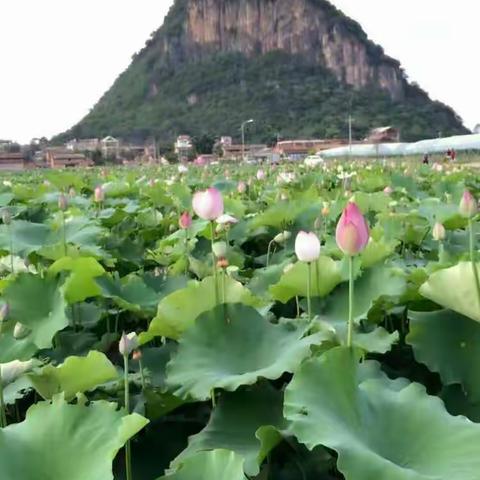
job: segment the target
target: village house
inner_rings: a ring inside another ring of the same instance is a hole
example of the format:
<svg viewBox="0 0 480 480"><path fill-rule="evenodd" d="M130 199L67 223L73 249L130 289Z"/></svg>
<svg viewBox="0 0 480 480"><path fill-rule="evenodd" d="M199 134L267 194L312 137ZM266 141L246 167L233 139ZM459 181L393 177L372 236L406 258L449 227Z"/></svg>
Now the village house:
<svg viewBox="0 0 480 480"><path fill-rule="evenodd" d="M34 166L29 161L28 163L23 153L0 153L0 170L5 171L20 171Z"/></svg>
<svg viewBox="0 0 480 480"><path fill-rule="evenodd" d="M480 124L477 124L474 129L473 132L475 134L480 134Z"/></svg>
<svg viewBox="0 0 480 480"><path fill-rule="evenodd" d="M112 136L107 136L101 140L101 150L104 157L109 158L115 158L119 156L120 150L120 141Z"/></svg>
<svg viewBox="0 0 480 480"><path fill-rule="evenodd" d="M52 168L63 168L82 167L86 167L93 166L93 161L89 159L82 153L77 153L67 150L63 148L52 147L45 150L45 156L46 166Z"/></svg>
<svg viewBox="0 0 480 480"><path fill-rule="evenodd" d="M305 158L313 153L320 152L327 149L339 147L348 144L348 140L338 139L322 139L324 140L316 139L311 140L299 139L294 140L287 140L278 142L274 149L276 153L283 157L293 161L303 161Z"/></svg>
<svg viewBox="0 0 480 480"><path fill-rule="evenodd" d="M386 126L372 129L364 141L364 142L369 144L374 143L398 143L400 140L400 132L397 128L390 126Z"/></svg>
<svg viewBox="0 0 480 480"><path fill-rule="evenodd" d="M74 139L70 141L65 144L66 149L75 152L93 152L101 149L101 144L99 138L92 138L88 139Z"/></svg>
<svg viewBox="0 0 480 480"><path fill-rule="evenodd" d="M245 159L253 159L255 153L264 149L268 146L264 144L246 144L243 146L240 144L227 144L222 146L221 147L222 155L222 159L226 161L237 161L242 160L242 155L245 155Z"/></svg>
<svg viewBox="0 0 480 480"><path fill-rule="evenodd" d="M188 135L179 135L174 145L174 149L180 161L186 161L192 153L193 149L193 143L191 137Z"/></svg>

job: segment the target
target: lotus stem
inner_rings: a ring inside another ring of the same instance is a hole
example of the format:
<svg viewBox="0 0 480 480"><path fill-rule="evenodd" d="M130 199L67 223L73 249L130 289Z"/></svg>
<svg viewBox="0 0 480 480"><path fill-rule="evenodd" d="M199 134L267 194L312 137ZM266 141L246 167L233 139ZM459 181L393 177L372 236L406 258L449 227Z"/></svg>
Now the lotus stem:
<svg viewBox="0 0 480 480"><path fill-rule="evenodd" d="M219 303L219 299L218 278L217 272L216 257L214 251L214 243L215 231L214 222L212 221L210 222L211 232L211 248L212 252L213 268L214 286L215 300L215 304L218 305Z"/></svg>
<svg viewBox="0 0 480 480"><path fill-rule="evenodd" d="M62 219L62 234L63 246L64 256L67 256L67 248L66 235L65 218L65 214L63 210L61 211Z"/></svg>
<svg viewBox="0 0 480 480"><path fill-rule="evenodd" d="M472 219L469 219L469 237L470 257L471 263L474 276L477 295L478 300L480 305L480 280L475 258L475 242L474 223Z"/></svg>
<svg viewBox="0 0 480 480"><path fill-rule="evenodd" d="M7 422L5 406L3 388L3 382L1 368L0 366L0 426L1 428L5 428L7 426Z"/></svg>
<svg viewBox="0 0 480 480"><path fill-rule="evenodd" d="M311 280L312 268L311 262L308 262L307 267L307 302L308 316L310 322L312 319L311 297Z"/></svg>
<svg viewBox="0 0 480 480"><path fill-rule="evenodd" d="M13 236L12 227L11 223L8 227L9 236L10 250L10 257L11 273L14 274L14 247Z"/></svg>
<svg viewBox="0 0 480 480"><path fill-rule="evenodd" d="M186 228L185 231L185 240L184 238L185 246L184 244L185 250L185 256L186 260L185 267L185 276L187 276L188 272L189 265L188 248L188 243L189 235L188 228Z"/></svg>
<svg viewBox="0 0 480 480"><path fill-rule="evenodd" d="M125 409L127 412L127 414L130 414L130 398L128 373L129 371L129 362L128 355L123 355L124 359L124 379L125 401ZM132 480L131 450L131 445L129 439L125 446L125 455L126 477L127 480Z"/></svg>
<svg viewBox="0 0 480 480"><path fill-rule="evenodd" d="M317 296L320 297L320 273L319 264L319 260L317 259L315 263L315 267L317 286Z"/></svg>
<svg viewBox="0 0 480 480"><path fill-rule="evenodd" d="M140 356L139 361L139 367L141 376L141 380L142 390L145 390L146 386L145 376L144 372L142 356Z"/></svg>
<svg viewBox="0 0 480 480"><path fill-rule="evenodd" d="M354 286L353 263L353 256L349 256L349 308L348 325L347 342L347 346L350 347L352 346L353 328L353 319L354 297Z"/></svg>
<svg viewBox="0 0 480 480"><path fill-rule="evenodd" d="M267 253L266 266L268 269L269 265L271 250L271 246L273 245L274 241L275 240L271 240L268 245Z"/></svg>

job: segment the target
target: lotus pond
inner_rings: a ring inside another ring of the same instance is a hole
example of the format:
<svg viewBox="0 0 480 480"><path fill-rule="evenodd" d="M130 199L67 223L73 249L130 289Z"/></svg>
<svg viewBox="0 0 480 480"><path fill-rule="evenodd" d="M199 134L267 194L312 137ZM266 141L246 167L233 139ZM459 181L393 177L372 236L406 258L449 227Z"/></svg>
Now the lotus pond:
<svg viewBox="0 0 480 480"><path fill-rule="evenodd" d="M307 168L293 165L270 166L150 167L37 172L0 177L0 480L337 480L480 480L480 294L475 196L480 196L480 175L468 168L444 166L434 168L412 163L365 163L360 161Z"/></svg>

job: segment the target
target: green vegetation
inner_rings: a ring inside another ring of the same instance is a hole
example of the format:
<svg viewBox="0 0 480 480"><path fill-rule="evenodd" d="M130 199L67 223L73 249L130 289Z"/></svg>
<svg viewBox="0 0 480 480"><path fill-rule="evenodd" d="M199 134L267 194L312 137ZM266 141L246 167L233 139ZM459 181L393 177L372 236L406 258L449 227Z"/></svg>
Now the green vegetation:
<svg viewBox="0 0 480 480"><path fill-rule="evenodd" d="M354 118L354 136L361 139L372 127L392 124L400 128L403 140L410 141L437 136L440 130L443 135L467 133L459 119L450 108L440 103L431 101L426 94L416 87L409 86L406 100L400 103L393 102L386 93L374 88L357 90L338 82L330 72L319 66L313 66L300 57L292 57L282 52L273 52L265 56L249 59L240 54L222 54L198 64L188 64L175 71L166 67L151 73L147 57L142 57L120 77L112 90L104 96L97 106L81 123L65 134L62 138L112 134L123 137L144 138L152 134L165 141L183 133L199 136L205 134L215 135L230 134L239 138L239 124L246 118L255 118L256 123L249 135L250 140L268 142L279 133L283 138L306 137L330 138L347 136L347 117L350 110ZM158 94L152 95L153 84L158 85Z"/></svg>

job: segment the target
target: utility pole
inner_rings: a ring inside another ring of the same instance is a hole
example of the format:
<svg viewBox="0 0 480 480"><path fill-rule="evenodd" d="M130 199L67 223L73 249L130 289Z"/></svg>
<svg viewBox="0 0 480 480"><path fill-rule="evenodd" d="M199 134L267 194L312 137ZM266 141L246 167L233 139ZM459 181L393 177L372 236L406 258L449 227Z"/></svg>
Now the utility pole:
<svg viewBox="0 0 480 480"><path fill-rule="evenodd" d="M348 119L349 137L349 155L351 158L352 154L352 125L353 119L351 115L349 115Z"/></svg>
<svg viewBox="0 0 480 480"><path fill-rule="evenodd" d="M242 161L245 162L245 127L246 125L254 122L254 120L252 119L248 119L250 120L244 121L241 125L242 145Z"/></svg>

